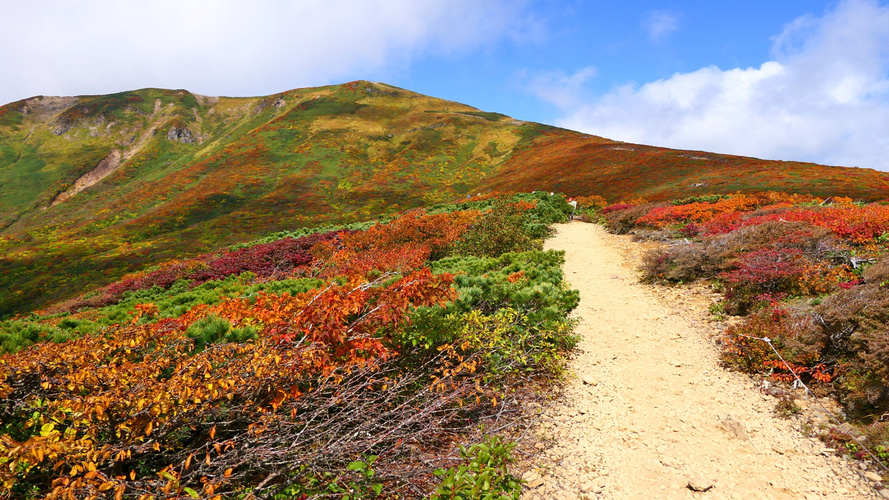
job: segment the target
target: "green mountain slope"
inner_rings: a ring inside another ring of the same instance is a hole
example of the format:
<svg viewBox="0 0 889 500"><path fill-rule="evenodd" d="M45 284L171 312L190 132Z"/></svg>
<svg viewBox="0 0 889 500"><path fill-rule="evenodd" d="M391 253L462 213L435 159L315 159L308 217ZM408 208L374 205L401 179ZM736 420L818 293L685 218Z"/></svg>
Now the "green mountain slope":
<svg viewBox="0 0 889 500"><path fill-rule="evenodd" d="M464 197L480 191L560 191L574 195L598 194L613 200L642 196L652 199L688 196L702 192L773 189L838 194L868 199L889 197L889 175L862 169L841 169L630 145L528 122L377 83L359 81L342 85L294 90L270 96L249 98L204 97L181 90L146 89L104 96L38 97L0 107L0 290L0 316L27 310L86 291L150 264L207 251L283 229L372 219L378 215Z"/></svg>

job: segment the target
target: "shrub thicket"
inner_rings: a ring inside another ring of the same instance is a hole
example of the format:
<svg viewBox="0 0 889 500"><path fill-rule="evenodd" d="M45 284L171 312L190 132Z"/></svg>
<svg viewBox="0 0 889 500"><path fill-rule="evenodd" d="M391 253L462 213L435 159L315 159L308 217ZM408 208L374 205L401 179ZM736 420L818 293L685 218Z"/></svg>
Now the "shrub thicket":
<svg viewBox="0 0 889 500"><path fill-rule="evenodd" d="M294 265L288 253L296 240L278 240L224 252L218 265L201 269L241 269L243 257L260 266L199 284L193 279L155 280L150 287L124 285L117 303L101 309L10 323L24 343L45 339L44 320L61 329L94 328L111 321L114 325L59 344L40 343L20 352L0 357L0 460L0 481L15 498L80 497L110 495L125 498L160 496L333 498L388 495L397 497L456 496L482 491L495 497L514 497L521 489L506 467L512 444L479 436L480 424L496 422L499 427L518 429L527 401L542 398L538 385L558 373L567 349L575 343L567 313L577 305L578 295L563 285L560 252L514 252L504 243L485 248L480 239L468 238L482 255L454 254L452 244L469 231L495 237L502 228L493 223L506 218L535 246L550 220L564 220L568 207L562 198L534 194L503 202L492 200L489 212L410 213L355 233L342 233L311 245L311 265ZM448 456L447 447L465 443L461 457Z"/></svg>

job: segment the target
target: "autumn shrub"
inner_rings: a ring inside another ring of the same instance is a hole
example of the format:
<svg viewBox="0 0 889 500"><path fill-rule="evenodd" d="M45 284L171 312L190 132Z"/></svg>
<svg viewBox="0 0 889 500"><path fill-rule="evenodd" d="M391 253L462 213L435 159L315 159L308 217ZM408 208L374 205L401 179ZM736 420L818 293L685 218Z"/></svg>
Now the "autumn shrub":
<svg viewBox="0 0 889 500"><path fill-rule="evenodd" d="M804 274L804 267L802 262L802 252L798 249L784 249L763 248L743 253L734 259L731 270L722 272L718 276L724 284L724 295L732 306L727 312L744 315L760 297L780 297L798 293L800 289L800 281Z"/></svg>
<svg viewBox="0 0 889 500"><path fill-rule="evenodd" d="M842 380L843 392L842 400L852 409L859 413L870 411L889 411L889 290L876 284L867 284L840 291L824 300L815 310L817 322L830 340L827 354L841 361L844 373Z"/></svg>
<svg viewBox="0 0 889 500"><path fill-rule="evenodd" d="M804 222L767 222L760 225L744 227L729 233L705 236L698 241L672 244L668 247L650 250L643 258L642 270L644 279L651 281L686 282L701 278L721 280L726 297L730 301L729 313L742 314L761 301L757 297L766 296L828 293L855 276L841 266L833 265L832 260L848 252L847 247L836 239L829 230Z"/></svg>
<svg viewBox="0 0 889 500"><path fill-rule="evenodd" d="M679 223L700 223L709 221L719 214L750 210L760 204L760 200L755 196L739 194L717 199L713 201L692 201L687 203L663 205L652 208L647 214L637 220L634 224L664 227Z"/></svg>
<svg viewBox="0 0 889 500"><path fill-rule="evenodd" d="M767 222L804 222L827 229L840 239L857 244L871 243L889 230L889 206L877 204L869 204L863 206L849 205L797 207L791 210L752 212L748 214L733 212L722 214L704 225L706 234L726 233L743 227L760 225Z"/></svg>
<svg viewBox="0 0 889 500"><path fill-rule="evenodd" d="M505 252L505 245L491 256L454 255L452 244L482 219L478 212L430 214L415 211L369 227L363 233L343 232L312 243L285 238L203 256L198 275L119 292L119 303L58 318L54 327L73 329L113 322L104 329L60 344L43 344L0 358L0 458L11 467L0 467L0 481L17 498L116 496L120 498L246 496L388 495L407 498L427 497L451 476L458 488L482 486L494 495L515 493L518 482L477 447L479 424L497 422L498 427L519 429L526 401L544 396L533 389L559 371L568 348L577 343L566 315L578 304L578 293L563 285L560 252ZM546 232L546 224L564 217L564 198L535 195L527 199L491 200L490 220L513 217L529 241ZM447 448L462 443L471 456L449 458ZM292 257L308 251L311 262L299 265ZM509 481L491 483L495 472ZM497 454L513 445L495 446ZM447 471L437 480L434 470Z"/></svg>
<svg viewBox="0 0 889 500"><path fill-rule="evenodd" d="M641 205L612 205L603 210L603 214L606 222L606 227L612 232L619 234L626 234L636 227L638 220L645 216L654 209L665 206L664 204L643 204Z"/></svg>
<svg viewBox="0 0 889 500"><path fill-rule="evenodd" d="M879 258L878 258L874 264L869 266L863 271L862 276L865 282L869 284L883 285L885 287L889 286L889 254L886 254Z"/></svg>
<svg viewBox="0 0 889 500"><path fill-rule="evenodd" d="M833 392L847 409L859 418L882 413L889 410L889 307L889 294L877 285L865 285L839 291L828 297L812 311L793 309L775 304L751 314L740 323L729 328L724 339L723 359L727 365L753 373L770 373L781 380L792 381L792 375L784 363L761 338L769 338L776 349L787 362L790 368L807 383L816 383L820 392Z"/></svg>
<svg viewBox="0 0 889 500"><path fill-rule="evenodd" d="M823 358L823 353L828 340L809 314L804 311L785 307L775 303L768 307L752 313L741 322L731 326L726 331L722 340L722 359L727 366L751 373L771 373L774 378L785 381L794 381L794 373L805 381L829 381L835 373L835 363ZM787 361L786 366L776 354L775 350ZM769 338L775 351L764 339Z"/></svg>
<svg viewBox="0 0 889 500"><path fill-rule="evenodd" d="M249 490L266 495L332 491L352 481L344 470L367 455L386 456L373 464L380 484L385 484L387 493L402 491L411 498L429 491L433 469L447 470L447 462L427 454L446 436L471 429L486 418L517 418L521 411L515 387L528 382L514 374L542 365L527 354L539 340L523 343L522 331L542 328L538 322L526 325L517 312L496 310L490 320L476 312L451 312L461 327L451 341L435 339L436 349L402 343L400 331L413 307L435 310L449 293L449 278L421 272L400 279L342 284L334 280L321 289L301 296L257 294L254 301L244 298L230 299L216 306L198 307L184 317L163 320L156 325L127 325L110 335L71 341L62 352L41 344L21 356L0 358L0 395L13 405L3 405L3 421L13 424L0 449L15 473L0 472L0 478L11 490L39 497L50 494L86 495L107 491L126 497L157 494L237 496ZM260 339L246 343L228 337L231 331L252 321ZM502 276L508 284L524 278L519 270ZM474 263L477 269L502 269L502 265ZM550 352L562 349L552 341L543 341ZM207 348L193 349L194 340Z"/></svg>
<svg viewBox="0 0 889 500"><path fill-rule="evenodd" d="M599 212L609 205L607 201L604 197L596 195L592 195L588 196L584 196L576 197L575 199L578 203L578 208L593 211Z"/></svg>
<svg viewBox="0 0 889 500"><path fill-rule="evenodd" d="M260 278L283 277L299 267L307 265L312 261L311 248L320 243L337 239L351 231L342 229L323 233L312 233L296 238L289 237L213 253L204 254L185 261L172 261L148 271L128 276L99 290L101 304L96 304L94 299L92 305L107 305L119 302L125 293L155 288L166 289L183 280L190 282L192 286L248 272ZM87 303L72 304L71 309L75 309Z"/></svg>
<svg viewBox="0 0 889 500"><path fill-rule="evenodd" d="M341 237L343 246L355 254L374 249L383 249L407 245L423 245L428 248L429 258L438 259L448 254L452 245L478 218L478 213L474 211L460 211L429 214L422 210L414 210L403 214L385 223L377 223L363 231L355 231Z"/></svg>

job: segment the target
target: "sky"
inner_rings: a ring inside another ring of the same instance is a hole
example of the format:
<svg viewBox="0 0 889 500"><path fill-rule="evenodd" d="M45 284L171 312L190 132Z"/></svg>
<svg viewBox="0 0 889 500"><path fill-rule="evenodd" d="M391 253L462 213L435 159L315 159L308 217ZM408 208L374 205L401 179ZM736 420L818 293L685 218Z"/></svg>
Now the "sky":
<svg viewBox="0 0 889 500"><path fill-rule="evenodd" d="M377 81L526 120L554 125L622 141L774 159L889 170L889 0L611 0L288 0L87 0L0 0L0 105L37 95L97 95L149 87L184 89L203 95L261 96L296 88L342 83L360 79Z"/></svg>

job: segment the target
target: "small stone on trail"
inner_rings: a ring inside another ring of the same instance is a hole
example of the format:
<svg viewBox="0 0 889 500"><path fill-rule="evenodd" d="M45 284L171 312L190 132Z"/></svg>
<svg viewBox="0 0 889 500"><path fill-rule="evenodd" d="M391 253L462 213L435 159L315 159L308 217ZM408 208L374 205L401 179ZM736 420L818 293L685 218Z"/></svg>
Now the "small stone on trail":
<svg viewBox="0 0 889 500"><path fill-rule="evenodd" d="M748 435L746 427L744 424L731 415L720 417L720 426L727 432L741 439L748 439Z"/></svg>
<svg viewBox="0 0 889 500"><path fill-rule="evenodd" d="M585 385L597 386L598 385L598 381L591 376L587 375L588 376L584 376L582 380Z"/></svg>
<svg viewBox="0 0 889 500"><path fill-rule="evenodd" d="M526 482L528 489L534 489L544 484L544 481L537 472L532 470L527 472L522 476L522 480Z"/></svg>
<svg viewBox="0 0 889 500"><path fill-rule="evenodd" d="M705 492L709 490L714 487L713 482L704 479L700 477L692 477L687 482L687 487L691 490L697 492Z"/></svg>
<svg viewBox="0 0 889 500"><path fill-rule="evenodd" d="M869 471L865 473L865 476L868 480L878 482L882 482L883 479L879 474Z"/></svg>
<svg viewBox="0 0 889 500"><path fill-rule="evenodd" d="M529 489L535 489L543 485L544 484L544 480L543 479L538 477L534 480L528 483L527 485Z"/></svg>

